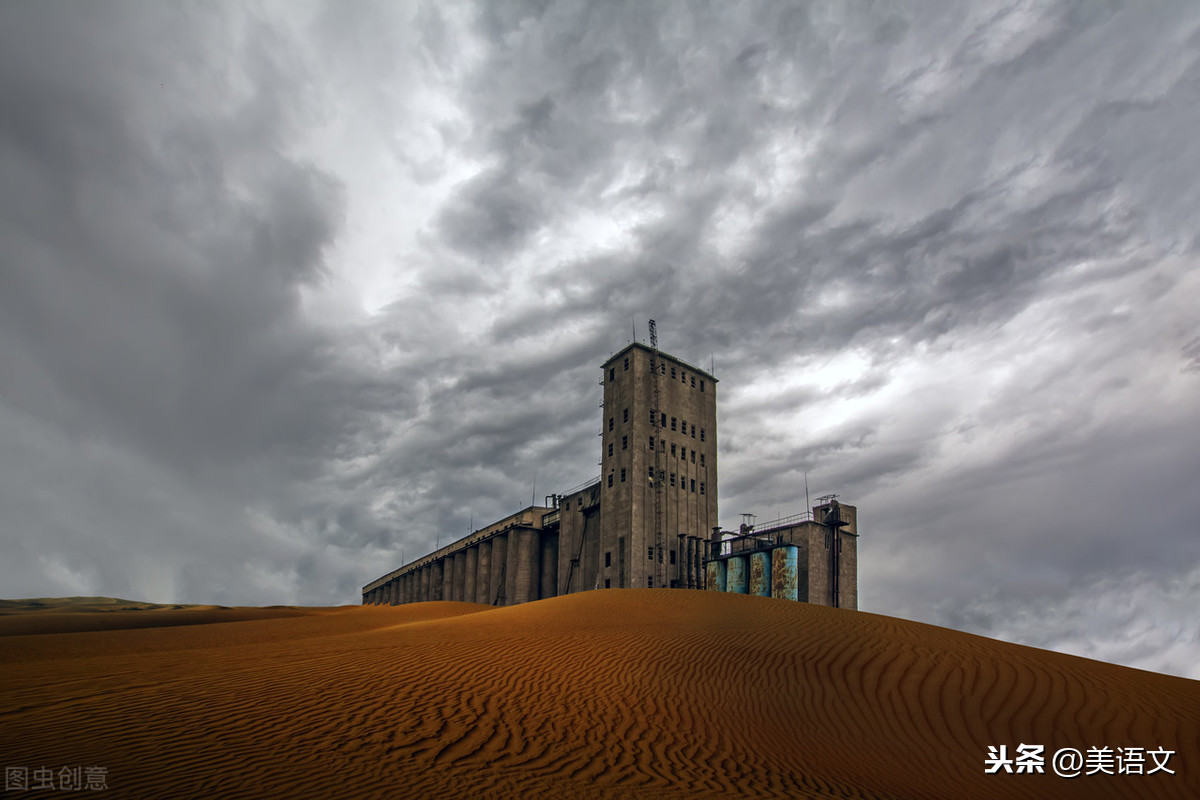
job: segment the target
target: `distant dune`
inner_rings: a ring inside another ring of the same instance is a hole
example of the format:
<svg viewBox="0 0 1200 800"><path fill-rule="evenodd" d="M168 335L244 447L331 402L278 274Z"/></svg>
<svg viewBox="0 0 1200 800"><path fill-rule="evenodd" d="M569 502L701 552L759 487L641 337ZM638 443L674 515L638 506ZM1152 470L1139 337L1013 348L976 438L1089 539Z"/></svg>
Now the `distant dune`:
<svg viewBox="0 0 1200 800"><path fill-rule="evenodd" d="M123 600L130 610L96 614L102 599L73 603L6 601L0 612L0 757L7 767L103 766L109 791L94 797L483 798L637 797L1006 798L1200 798L1200 682L1105 664L888 617L763 598L691 591L630 589L587 592L504 609L461 603L426 603L400 607L286 608L155 607ZM1044 774L984 774L989 745L1042 744L1049 756L1060 748L1129 747L1175 750L1166 765L1176 773L1057 777L1047 759ZM63 796L34 790L18 796Z"/></svg>

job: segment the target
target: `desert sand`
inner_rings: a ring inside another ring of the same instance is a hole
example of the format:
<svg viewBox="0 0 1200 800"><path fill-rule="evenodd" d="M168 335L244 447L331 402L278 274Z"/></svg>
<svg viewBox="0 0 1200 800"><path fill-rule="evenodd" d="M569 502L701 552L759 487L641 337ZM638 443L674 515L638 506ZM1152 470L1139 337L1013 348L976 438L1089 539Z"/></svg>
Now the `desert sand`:
<svg viewBox="0 0 1200 800"><path fill-rule="evenodd" d="M1200 798L1200 683L1007 643L884 616L764 598L692 591L631 589L588 592L507 608L443 602L393 607L291 608L162 607L100 598L0 605L0 756L6 766L103 765L109 790L73 796L156 798L594 797L1065 798ZM1128 747L1175 750L1166 765L1176 773L1057 777L1047 759L1044 774L984 774L988 745L1044 744L1048 756L1059 748ZM12 796L66 796L47 790Z"/></svg>

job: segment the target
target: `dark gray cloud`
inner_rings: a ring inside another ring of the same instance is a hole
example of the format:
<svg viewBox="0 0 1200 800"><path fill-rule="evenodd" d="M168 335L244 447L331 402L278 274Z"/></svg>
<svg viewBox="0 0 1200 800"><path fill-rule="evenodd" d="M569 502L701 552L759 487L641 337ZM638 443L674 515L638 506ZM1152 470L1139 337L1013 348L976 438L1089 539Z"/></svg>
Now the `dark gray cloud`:
<svg viewBox="0 0 1200 800"><path fill-rule="evenodd" d="M1197 434L1196 248L1200 18L1186 7L1079 3L877 6L492 2L363 6L354 15L335 5L184 6L9 4L0 15L0 303L0 535L5 540L4 595L95 593L220 603L355 602L359 585L436 543L595 474L599 362L657 317L664 348L720 376L721 500L725 521L799 511L806 472L814 495L833 490L861 507L863 607L1185 675L1200 658L1195 639L1175 636L1195 595Z"/></svg>

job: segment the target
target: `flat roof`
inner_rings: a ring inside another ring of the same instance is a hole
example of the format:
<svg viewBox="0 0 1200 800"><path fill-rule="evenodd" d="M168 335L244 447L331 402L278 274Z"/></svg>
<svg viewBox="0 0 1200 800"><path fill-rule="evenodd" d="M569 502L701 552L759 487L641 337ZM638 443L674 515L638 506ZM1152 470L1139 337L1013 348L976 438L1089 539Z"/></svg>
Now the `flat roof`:
<svg viewBox="0 0 1200 800"><path fill-rule="evenodd" d="M715 383L720 381L710 373L659 349L658 354L660 358L669 360L695 373L703 376ZM602 365L602 369L608 368L609 364L623 357L625 353L635 348L641 349L652 355L654 350L644 343L635 341L630 343L608 359Z"/></svg>

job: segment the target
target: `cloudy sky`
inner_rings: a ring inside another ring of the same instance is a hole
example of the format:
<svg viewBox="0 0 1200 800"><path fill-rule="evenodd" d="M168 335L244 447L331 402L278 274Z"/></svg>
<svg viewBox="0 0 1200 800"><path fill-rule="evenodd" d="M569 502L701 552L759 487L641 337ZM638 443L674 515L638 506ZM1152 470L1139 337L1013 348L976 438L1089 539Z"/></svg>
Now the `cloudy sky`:
<svg viewBox="0 0 1200 800"><path fill-rule="evenodd" d="M733 528L747 511L764 520L804 509L804 482L859 506L861 608L1130 665L1200 678L1200 335L1197 215L1200 200L1200 8L1188 3L478 3L0 3L0 597L101 594L166 602L356 604L361 585L447 539L598 474L599 364L657 318L662 348L719 376L721 522Z"/></svg>

